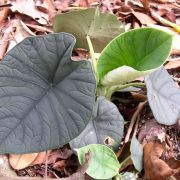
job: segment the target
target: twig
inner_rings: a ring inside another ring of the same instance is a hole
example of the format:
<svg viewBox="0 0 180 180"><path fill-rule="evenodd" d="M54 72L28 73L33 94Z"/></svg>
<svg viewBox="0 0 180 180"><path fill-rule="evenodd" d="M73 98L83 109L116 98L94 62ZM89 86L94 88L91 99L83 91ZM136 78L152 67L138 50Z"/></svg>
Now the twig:
<svg viewBox="0 0 180 180"><path fill-rule="evenodd" d="M45 179L47 180L47 176L48 166L48 151L46 150L45 163Z"/></svg>
<svg viewBox="0 0 180 180"><path fill-rule="evenodd" d="M52 33L53 31L45 27L44 27L37 25L25 23L27 24L25 25L38 31L39 31Z"/></svg>
<svg viewBox="0 0 180 180"><path fill-rule="evenodd" d="M135 137L137 133L139 123L140 117L140 115L141 117L140 112L137 117L136 122L134 129L133 136Z"/></svg>
<svg viewBox="0 0 180 180"><path fill-rule="evenodd" d="M160 16L156 13L154 11L150 11L152 17L157 21L163 24L164 25L172 27L176 32L180 33L180 26L176 25L176 24L169 21Z"/></svg>
<svg viewBox="0 0 180 180"><path fill-rule="evenodd" d="M139 103L139 104L136 110L131 119L131 120L128 130L126 134L124 143L127 143L129 141L131 132L132 132L133 127L137 119L138 115L140 112L144 107L144 105L148 102L147 101L143 102Z"/></svg>

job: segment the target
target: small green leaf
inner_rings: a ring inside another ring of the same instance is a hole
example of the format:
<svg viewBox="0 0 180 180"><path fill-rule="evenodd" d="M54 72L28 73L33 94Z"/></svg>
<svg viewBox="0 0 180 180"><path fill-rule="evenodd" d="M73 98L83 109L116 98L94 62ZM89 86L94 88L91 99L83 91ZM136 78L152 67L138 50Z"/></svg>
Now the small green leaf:
<svg viewBox="0 0 180 180"><path fill-rule="evenodd" d="M88 8L90 9L71 11L66 13L60 14L55 17L54 26L54 31L57 32L67 32L73 34L76 38L77 40L76 47L81 48L89 49L88 46L86 38L87 35L90 36L93 46L95 52L101 52L108 43L114 38L121 33L124 32L124 27L123 29L122 24L118 21L116 16L112 14L108 13L101 13L97 7L97 9L93 8Z"/></svg>
<svg viewBox="0 0 180 180"><path fill-rule="evenodd" d="M172 35L157 29L151 28L142 28L140 29L131 30L120 35L109 43L103 51L100 57L97 65L97 69L101 83L101 84L106 85L115 85L124 84L131 81L140 76L151 73L155 69L162 65L165 61L169 55L171 49L172 43Z"/></svg>
<svg viewBox="0 0 180 180"><path fill-rule="evenodd" d="M85 155L89 150L92 154L92 158L90 162L90 164L86 172L88 175L96 179L107 179L112 177L119 173L118 172L120 165L115 154L111 149L104 145L96 144L93 144L86 146L79 149L76 149L78 156L79 161L81 165L85 162Z"/></svg>
<svg viewBox="0 0 180 180"><path fill-rule="evenodd" d="M106 138L110 137L113 141L112 143L112 147L117 148L117 145L119 148L119 143L120 143L123 136L124 124L124 120L122 116L116 106L111 102L107 100L102 96L99 96L97 100L94 110L94 112L92 120L90 120L88 124L82 133L76 138L71 141L70 144L72 148L78 148L91 144L103 144Z"/></svg>
<svg viewBox="0 0 180 180"><path fill-rule="evenodd" d="M155 118L159 123L167 125L171 125L176 124L178 119L180 116L180 89L178 88L173 80L165 68L161 67L161 68L157 70L151 74L145 77L145 82L147 87L147 91L148 101L152 111Z"/></svg>
<svg viewBox="0 0 180 180"><path fill-rule="evenodd" d="M138 171L141 171L143 167L143 151L140 143L139 142L136 138L137 137L133 137L131 141L130 150L131 154L131 158L135 167Z"/></svg>

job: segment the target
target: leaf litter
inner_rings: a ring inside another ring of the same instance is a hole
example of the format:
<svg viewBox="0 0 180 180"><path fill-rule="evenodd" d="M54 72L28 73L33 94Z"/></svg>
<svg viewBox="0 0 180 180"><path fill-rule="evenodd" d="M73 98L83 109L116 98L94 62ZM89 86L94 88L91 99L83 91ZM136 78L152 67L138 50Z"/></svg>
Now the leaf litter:
<svg viewBox="0 0 180 180"><path fill-rule="evenodd" d="M26 37L31 36L46 34L53 32L52 27L54 18L56 14L61 13L68 12L72 10L90 7L100 7L101 11L113 13L118 19L125 24L126 30L147 26L151 26L158 25L158 28L165 28L175 33L174 44L172 53L165 67L177 83L178 87L180 83L179 65L180 50L179 52L180 42L179 38L180 28L180 5L178 1L174 0L127 0L124 2L120 0L107 0L103 1L95 0L69 0L65 1L51 0L30 0L26 1L22 0L9 0L7 1L0 1L0 58L2 59L5 53ZM170 176L178 180L180 177L180 129L179 120L176 125L170 126L163 126L157 123L154 119L148 105L145 105L140 113L140 120L135 123L130 134L130 139L133 134L137 135L138 139L142 146L144 154L143 158L144 164L144 172L139 173L139 177L146 177L152 180L163 180ZM22 155L14 155L10 154L9 156L3 155L0 158L4 165L0 164L0 176L11 177L19 176L34 177L45 177L46 168L45 164L47 164L47 174L49 178L66 177L70 177L74 173L74 179L88 178L84 175L90 161L90 155L88 155L85 163L81 168L77 159L70 147L66 146L62 148L34 154ZM139 103L147 100L138 98L146 95L143 88L136 92L139 96L134 96L133 93L127 92L115 93L113 96L113 101L117 106L119 110L127 121L125 125L125 135L127 132L133 115L136 111ZM117 154L120 163L130 155L130 141L125 143L123 138L120 151ZM133 162L129 160L120 168L120 172L134 171ZM87 52L76 50L73 57L77 60L85 59L89 56ZM135 124L138 127L135 132ZM13 169L10 168L9 163Z"/></svg>

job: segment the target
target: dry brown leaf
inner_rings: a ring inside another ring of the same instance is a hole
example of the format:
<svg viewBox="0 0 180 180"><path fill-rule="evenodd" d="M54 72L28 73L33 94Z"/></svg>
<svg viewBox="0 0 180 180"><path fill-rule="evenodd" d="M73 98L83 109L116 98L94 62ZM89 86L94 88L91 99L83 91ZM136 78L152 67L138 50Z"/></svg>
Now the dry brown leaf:
<svg viewBox="0 0 180 180"><path fill-rule="evenodd" d="M174 170L169 167L167 163L160 159L160 158L163 152L164 152L164 148L163 144L160 143L156 141L151 141L145 145L144 148L144 165L145 177L148 178L150 179L148 180L165 180L167 176L168 177L172 176L174 174Z"/></svg>
<svg viewBox="0 0 180 180"><path fill-rule="evenodd" d="M150 0L140 0L140 1L144 7L146 11L149 11L150 7Z"/></svg>
<svg viewBox="0 0 180 180"><path fill-rule="evenodd" d="M142 25L152 24L156 24L158 23L149 16L144 13L138 12L132 12L132 13L139 21Z"/></svg>
<svg viewBox="0 0 180 180"><path fill-rule="evenodd" d="M42 152L38 153L37 157L35 159L31 164L31 165L40 164L44 163L46 158L46 152Z"/></svg>
<svg viewBox="0 0 180 180"><path fill-rule="evenodd" d="M38 155L38 153L33 153L31 154L24 154L20 155L16 154L10 154L9 157L9 162L12 167L13 168L17 170L23 169L27 167L35 160Z"/></svg>
<svg viewBox="0 0 180 180"><path fill-rule="evenodd" d="M16 11L22 14L24 14L31 17L35 20L41 24L48 24L48 14L44 13L45 12L40 11L36 8L35 3L33 0L10 0L7 2L12 4L13 5L9 8L14 12L16 12Z"/></svg>
<svg viewBox="0 0 180 180"><path fill-rule="evenodd" d="M18 20L13 20L12 23L13 32L11 34L11 40L9 44L9 46L7 50L8 51L14 47L14 46L20 42L25 38L29 36L33 36L35 35L22 21Z"/></svg>
<svg viewBox="0 0 180 180"><path fill-rule="evenodd" d="M164 140L165 138L165 130L164 126L157 123L158 122L154 120L156 119L149 119L151 120L147 120L143 126L142 126L138 135L138 138L139 142L147 141L155 139L161 136L163 136Z"/></svg>
<svg viewBox="0 0 180 180"><path fill-rule="evenodd" d="M59 160L61 161L56 161L58 162L54 163L52 167L54 167L52 168L58 171L62 171L64 169L66 160Z"/></svg>
<svg viewBox="0 0 180 180"><path fill-rule="evenodd" d="M177 1L175 0L156 0L157 2L162 3L172 3Z"/></svg>
<svg viewBox="0 0 180 180"><path fill-rule="evenodd" d="M10 13L10 9L8 8L3 8L5 9L0 10L0 27L1 27L5 20L6 18L7 20L7 18Z"/></svg>
<svg viewBox="0 0 180 180"><path fill-rule="evenodd" d="M46 33L44 32L53 33L53 31L50 27L46 28L48 27L44 27L39 25L27 23L25 23L27 27L31 28L37 31L37 32L41 32Z"/></svg>
<svg viewBox="0 0 180 180"><path fill-rule="evenodd" d="M65 146L64 148L54 150L50 151L50 153L48 155L48 164L53 164L59 159L68 159L73 153L73 151L69 149Z"/></svg>
<svg viewBox="0 0 180 180"><path fill-rule="evenodd" d="M60 12L65 10L69 7L71 0L62 0L60 1L56 1L54 2L55 8L56 9Z"/></svg>
<svg viewBox="0 0 180 180"><path fill-rule="evenodd" d="M170 61L165 65L166 70L167 69L172 69L180 67L180 59L176 59L178 60Z"/></svg>
<svg viewBox="0 0 180 180"><path fill-rule="evenodd" d="M11 24L9 24L4 31L4 33L2 29L3 34L1 39L0 42L0 59L2 59L3 58L5 53L6 53L9 43L10 39L10 33L11 33L13 28Z"/></svg>

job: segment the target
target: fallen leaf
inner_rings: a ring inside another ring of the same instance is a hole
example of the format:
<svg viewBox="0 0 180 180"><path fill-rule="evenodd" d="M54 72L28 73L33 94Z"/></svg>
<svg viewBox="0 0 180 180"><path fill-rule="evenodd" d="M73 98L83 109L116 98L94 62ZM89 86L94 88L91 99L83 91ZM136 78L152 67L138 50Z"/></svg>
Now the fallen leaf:
<svg viewBox="0 0 180 180"><path fill-rule="evenodd" d="M177 172L175 172L174 177L177 179L175 180L179 180L180 178L180 160L177 160L173 158L169 158L171 159L167 159L166 162L172 169L177 169Z"/></svg>
<svg viewBox="0 0 180 180"><path fill-rule="evenodd" d="M17 154L10 154L9 157L9 162L12 167L13 168L17 170L23 169L27 167L35 160L38 155L38 153L33 153L31 154L21 154L23 155L19 154L21 155Z"/></svg>
<svg viewBox="0 0 180 180"><path fill-rule="evenodd" d="M13 171L9 164L7 155L0 155L0 177L4 177L4 179L8 178L9 177L13 178L13 179L17 176L15 172L14 173L14 169Z"/></svg>
<svg viewBox="0 0 180 180"><path fill-rule="evenodd" d="M48 164L53 164L59 159L68 159L73 153L73 151L69 149L65 146L64 148L53 150L49 153L48 158Z"/></svg>
<svg viewBox="0 0 180 180"><path fill-rule="evenodd" d="M14 46L20 42L25 38L29 36L35 36L35 34L20 20L18 20L16 19L11 21L13 30L10 36L11 40L9 44L9 46L7 50L8 51L14 47Z"/></svg>
<svg viewBox="0 0 180 180"><path fill-rule="evenodd" d="M149 11L150 7L150 0L140 0L140 1L144 7L146 11Z"/></svg>
<svg viewBox="0 0 180 180"><path fill-rule="evenodd" d="M13 5L9 8L14 12L16 12L16 11L22 14L24 14L31 17L35 20L41 24L48 24L48 14L44 13L45 12L40 11L36 8L35 3L33 0L10 0L7 2L12 4Z"/></svg>
<svg viewBox="0 0 180 180"><path fill-rule="evenodd" d="M0 59L2 59L3 58L5 53L6 53L9 43L10 39L10 33L11 33L13 28L11 24L9 24L4 31L3 34L2 38L0 40Z"/></svg>
<svg viewBox="0 0 180 180"><path fill-rule="evenodd" d="M165 66L166 69L172 69L180 67L180 59L178 59L174 61L169 61Z"/></svg>
<svg viewBox="0 0 180 180"><path fill-rule="evenodd" d="M0 11L0 27L1 27L5 20L8 16L10 13L10 9L9 8L5 8L1 10Z"/></svg>
<svg viewBox="0 0 180 180"><path fill-rule="evenodd" d="M57 161L57 162L53 164L52 168L58 171L62 171L64 169L65 165L65 160L59 160L61 161Z"/></svg>
<svg viewBox="0 0 180 180"><path fill-rule="evenodd" d="M156 0L157 2L162 3L173 3L177 1L175 0Z"/></svg>
<svg viewBox="0 0 180 180"><path fill-rule="evenodd" d="M157 22L152 18L144 13L138 12L132 12L132 13L139 21L142 25L153 24L157 24Z"/></svg>
<svg viewBox="0 0 180 180"><path fill-rule="evenodd" d="M91 161L92 156L91 152L89 152L85 154L85 161L83 165L78 169L76 173L73 174L67 178L64 178L64 180L84 180L84 175L86 172L88 168Z"/></svg>
<svg viewBox="0 0 180 180"><path fill-rule="evenodd" d="M163 144L160 143L156 141L151 141L145 145L144 148L144 165L145 177L148 178L150 179L148 180L164 180L167 178L165 177L169 177L174 174L174 170L169 167L167 163L160 159L160 158L163 152L164 152L164 148Z"/></svg>
<svg viewBox="0 0 180 180"><path fill-rule="evenodd" d="M147 120L143 126L142 126L138 135L138 138L139 142L147 141L155 139L159 137L160 138L161 136L161 140L163 137L165 140L165 130L164 126L157 123L158 122L154 120L156 119L149 119L151 120Z"/></svg>
<svg viewBox="0 0 180 180"><path fill-rule="evenodd" d="M31 164L32 165L45 163L46 156L46 152L41 152L39 153L38 153L37 157L35 159ZM47 154L48 154L48 153L47 152Z"/></svg>

